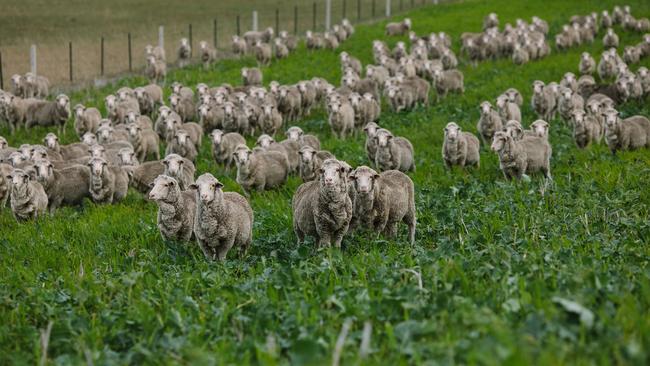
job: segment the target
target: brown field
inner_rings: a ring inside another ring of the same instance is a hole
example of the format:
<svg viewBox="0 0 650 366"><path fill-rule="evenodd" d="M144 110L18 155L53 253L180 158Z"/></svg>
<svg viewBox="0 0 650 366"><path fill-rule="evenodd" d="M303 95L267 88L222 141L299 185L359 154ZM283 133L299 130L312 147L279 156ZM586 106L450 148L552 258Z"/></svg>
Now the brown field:
<svg viewBox="0 0 650 366"><path fill-rule="evenodd" d="M217 41L219 49L227 47L231 36L236 33L236 19L239 14L241 33L252 28L252 11L258 10L259 28L275 27L277 9L280 28L293 32L296 27L294 23L294 7L298 9L297 29L299 34L314 27L314 4L316 4L316 30L323 30L325 21L325 1L283 0L203 0L181 1L147 0L71 0L67 1L37 0L13 1L4 4L0 17L0 48L5 89L11 74L29 72L29 49L31 44L37 45L37 71L51 80L52 84L61 87L70 87L69 43L72 43L73 84L79 85L98 79L110 78L129 71L128 54L128 33L132 38L132 68L135 73L144 67L144 45L157 43L158 26L163 25L165 29L165 47L169 64L175 63L177 42L183 37L188 37L188 30L191 23L193 44L196 48L200 40L214 41L214 20L217 20ZM344 13L352 22L372 20L373 1L375 4L375 18L383 17L386 0L332 0L332 24L340 22ZM412 6L423 4L423 0L392 0L393 13L408 9ZM100 50L103 36L105 53L104 76L100 76L101 63Z"/></svg>

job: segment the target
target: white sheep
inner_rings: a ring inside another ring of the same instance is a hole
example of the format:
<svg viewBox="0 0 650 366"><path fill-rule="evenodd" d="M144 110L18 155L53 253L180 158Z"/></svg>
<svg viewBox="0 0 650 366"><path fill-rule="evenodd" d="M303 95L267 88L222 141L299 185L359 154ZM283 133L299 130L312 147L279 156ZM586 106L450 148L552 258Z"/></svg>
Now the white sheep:
<svg viewBox="0 0 650 366"><path fill-rule="evenodd" d="M183 242L189 242L193 233L196 208L196 193L192 190L188 190L182 191L177 180L171 177L164 175L159 175L152 184L152 188L147 197L158 204L157 225L161 234L165 240L173 240Z"/></svg>
<svg viewBox="0 0 650 366"><path fill-rule="evenodd" d="M491 143L493 136L496 131L501 130L503 126L503 122L498 112L493 109L491 104L487 101L483 101L480 106L480 111L481 115L477 124L477 129L482 139L484 144Z"/></svg>
<svg viewBox="0 0 650 366"><path fill-rule="evenodd" d="M44 215L47 209L48 199L46 194L41 184L36 181L25 171L21 169L14 169L11 174L7 176L11 183L10 205L14 218L19 222L23 222L29 220L34 220Z"/></svg>
<svg viewBox="0 0 650 366"><path fill-rule="evenodd" d="M236 180L248 195L254 190L261 191L278 187L282 185L286 182L289 172L289 164L286 155L276 151L253 151L244 145L238 145L235 150L234 154L234 158L237 168L237 175Z"/></svg>
<svg viewBox="0 0 650 366"><path fill-rule="evenodd" d="M375 133L374 137L377 148L375 158L375 164L381 171L390 170L398 170L404 172L415 171L414 150L410 141L403 137L394 137L392 133L385 129L378 129Z"/></svg>
<svg viewBox="0 0 650 366"><path fill-rule="evenodd" d="M480 145L479 140L471 133L462 131L460 127L454 122L449 122L444 129L444 140L442 150L442 156L447 168L459 165L462 169L466 166L480 166L480 157L479 153Z"/></svg>

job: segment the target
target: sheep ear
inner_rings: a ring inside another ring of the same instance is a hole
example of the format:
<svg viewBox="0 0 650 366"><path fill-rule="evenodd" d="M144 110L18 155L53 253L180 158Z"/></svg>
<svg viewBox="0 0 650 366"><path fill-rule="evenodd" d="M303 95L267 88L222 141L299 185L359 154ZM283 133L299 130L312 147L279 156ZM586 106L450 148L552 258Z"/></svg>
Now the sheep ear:
<svg viewBox="0 0 650 366"><path fill-rule="evenodd" d="M152 182L148 184L149 189L150 188L154 188L155 184L156 183Z"/></svg>
<svg viewBox="0 0 650 366"><path fill-rule="evenodd" d="M379 179L380 178L380 174L376 174L372 177L375 179Z"/></svg>
<svg viewBox="0 0 650 366"><path fill-rule="evenodd" d="M191 184L187 187L192 190L196 190L198 189L198 185L194 183L192 184Z"/></svg>
<svg viewBox="0 0 650 366"><path fill-rule="evenodd" d="M216 188L218 189L222 189L224 186L221 182L217 182L216 184Z"/></svg>

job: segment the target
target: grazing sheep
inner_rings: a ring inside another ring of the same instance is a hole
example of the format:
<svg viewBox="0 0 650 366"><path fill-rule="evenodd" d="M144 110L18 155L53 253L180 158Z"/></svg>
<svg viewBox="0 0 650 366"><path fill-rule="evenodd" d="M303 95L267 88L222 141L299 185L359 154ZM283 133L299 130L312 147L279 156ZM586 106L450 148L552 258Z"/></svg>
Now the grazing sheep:
<svg viewBox="0 0 650 366"><path fill-rule="evenodd" d="M232 38L232 50L234 54L240 57L246 54L248 50L248 46L245 40L237 35L233 35Z"/></svg>
<svg viewBox="0 0 650 366"><path fill-rule="evenodd" d="M217 50L213 47L206 41L200 41L200 54L204 69L207 70L217 59Z"/></svg>
<svg viewBox="0 0 650 366"><path fill-rule="evenodd" d="M178 66L181 68L185 67L190 64L192 49L187 38L181 38L179 47L177 51L178 59Z"/></svg>
<svg viewBox="0 0 650 366"><path fill-rule="evenodd" d="M353 130L355 125L354 112L352 105L346 102L338 101L332 101L329 105L330 114L329 112L328 122L332 130L332 133L338 138L346 138L347 134Z"/></svg>
<svg viewBox="0 0 650 366"><path fill-rule="evenodd" d="M35 220L44 215L47 209L48 203L48 198L41 184L36 181L25 171L21 169L14 169L11 174L7 176L11 183L10 206L14 217L18 222L22 222L30 220Z"/></svg>
<svg viewBox="0 0 650 366"><path fill-rule="evenodd" d="M177 154L195 163L197 158L198 154L196 147L189 137L188 132L182 129L176 131L173 139L169 142L166 148L166 155L173 154Z"/></svg>
<svg viewBox="0 0 650 366"><path fill-rule="evenodd" d="M159 175L152 184L152 188L147 197L158 204L157 225L161 234L164 239L170 241L189 242L193 234L195 213L196 211L196 193L192 190L188 190L182 191L177 180L171 177L164 175Z"/></svg>
<svg viewBox="0 0 650 366"><path fill-rule="evenodd" d="M292 198L293 220L293 226L299 245L303 243L306 236L314 237L319 247L329 246L334 242L335 247L340 248L343 237L347 234L352 216L352 202L348 193L348 176L350 172L347 165L335 159L326 159L321 166L318 179L301 185L297 190Z"/></svg>
<svg viewBox="0 0 650 366"><path fill-rule="evenodd" d="M75 119L74 123L74 127L77 134L80 139L84 134L88 132L95 133L99 127L99 123L102 118L100 113L98 109L93 107L88 108L81 104L77 104L74 108Z"/></svg>
<svg viewBox="0 0 650 366"><path fill-rule="evenodd" d="M147 59L147 64L145 70L145 74L151 82L158 83L160 82L164 83L166 76L167 71L167 67L165 62L161 60L157 60L154 56L148 56Z"/></svg>
<svg viewBox="0 0 650 366"><path fill-rule="evenodd" d="M263 78L262 71L258 68L242 68L241 73L244 86L262 86Z"/></svg>
<svg viewBox="0 0 650 366"><path fill-rule="evenodd" d="M499 113L493 109L491 104L487 101L483 101L480 106L480 111L481 115L477 124L477 130L482 139L484 144L492 143L491 142L495 132L502 129L503 125L503 122Z"/></svg>
<svg viewBox="0 0 650 366"><path fill-rule="evenodd" d="M351 227L357 226L373 231L382 233L388 237L394 238L397 233L397 225L403 221L408 227L408 237L411 244L415 243L416 219L416 214L414 198L414 183L408 176L401 172L393 170L387 171L380 174L365 165L354 170L349 176L355 199L353 203L353 217Z"/></svg>
<svg viewBox="0 0 650 366"><path fill-rule="evenodd" d="M128 190L129 180L129 176L126 170L119 166L111 165L103 158L94 157L89 160L88 165L90 169L90 185L89 189L92 200L96 203L116 203L125 198Z"/></svg>
<svg viewBox="0 0 650 366"><path fill-rule="evenodd" d="M63 160L70 160L79 158L89 156L88 151L88 145L84 143L75 143L67 145L59 145L59 138L53 133L48 133L43 141L44 145L50 150L59 154Z"/></svg>
<svg viewBox="0 0 650 366"><path fill-rule="evenodd" d="M536 80L533 84L533 95L531 99L531 105L533 109L537 114L539 118L549 121L553 119L554 117L556 106L556 99L551 88L547 87L542 81Z"/></svg>
<svg viewBox="0 0 650 366"><path fill-rule="evenodd" d="M334 155L327 151L318 151L310 146L304 146L299 150L300 159L299 174L304 183L305 182L311 181L317 178L318 171L325 160L330 159L335 159Z"/></svg>
<svg viewBox="0 0 650 366"><path fill-rule="evenodd" d="M378 129L375 134L374 138L377 147L375 159L375 166L382 171L391 170L398 170L404 172L415 171L414 150L410 141L403 137L394 137L392 133L385 129Z"/></svg>
<svg viewBox="0 0 650 366"><path fill-rule="evenodd" d="M156 160L160 160L159 143L159 136L151 129L146 129L136 123L130 123L127 127L129 142L133 145L138 161L142 162L146 161L147 157L152 157Z"/></svg>
<svg viewBox="0 0 650 366"><path fill-rule="evenodd" d="M385 28L385 34L388 36L399 36L407 34L411 29L412 24L410 18L405 18L403 21L395 23L388 23Z"/></svg>
<svg viewBox="0 0 650 366"><path fill-rule="evenodd" d="M57 96L56 101L43 101L31 103L28 107L25 119L25 125L27 129L34 126L59 126L59 130L62 130L71 113L70 108L70 101L69 97L63 94Z"/></svg>
<svg viewBox="0 0 650 366"><path fill-rule="evenodd" d="M622 120L619 116L617 111L613 109L609 109L603 112L605 121L605 141L614 155L619 150L632 150L650 146L650 121L645 116L633 116Z"/></svg>
<svg viewBox="0 0 650 366"><path fill-rule="evenodd" d="M579 65L579 71L580 75L593 75L596 71L596 63L592 56L587 52L583 52L581 56L581 59Z"/></svg>
<svg viewBox="0 0 650 366"><path fill-rule="evenodd" d="M161 87L155 84L150 84L143 87L139 87L134 90L135 96L138 102L141 114L147 115L151 117L158 106L162 106L164 104L163 99L163 92Z"/></svg>
<svg viewBox="0 0 650 366"><path fill-rule="evenodd" d="M462 94L464 93L464 78L462 73L458 70L444 70L435 69L433 75L434 85L438 94L438 100L446 96L450 92L458 92Z"/></svg>
<svg viewBox="0 0 650 366"><path fill-rule="evenodd" d="M271 135L275 135L277 131L281 129L283 122L282 116L275 106L276 105L270 104L263 104L262 107L262 113L259 118L258 122L260 128L263 133Z"/></svg>
<svg viewBox="0 0 650 366"><path fill-rule="evenodd" d="M495 135L491 147L491 149L498 154L500 162L500 167L504 175L507 180L520 179L524 176L540 171L544 174L547 179L551 181L550 164L550 160L552 152L549 142L542 138L528 137L517 141L513 136L504 131L498 131Z"/></svg>
<svg viewBox="0 0 650 366"><path fill-rule="evenodd" d="M479 140L472 133L461 131L460 127L454 122L449 122L444 129L444 140L442 150L442 156L447 169L457 165L463 168L466 166L480 166L480 157L479 153L480 145Z"/></svg>
<svg viewBox="0 0 650 366"><path fill-rule="evenodd" d="M207 260L225 260L228 252L232 247L237 247L243 256L252 241L253 212L247 200L239 194L234 192L222 192L223 184L208 172L199 177L195 183L190 188L196 191L195 197L196 209L194 224L194 234Z"/></svg>
<svg viewBox="0 0 650 366"><path fill-rule="evenodd" d="M234 154L234 158L237 168L237 175L236 180L248 195L254 190L259 192L281 186L286 182L289 172L289 163L286 155L280 152L268 150L256 151L252 151L245 145L238 145L235 150Z"/></svg>
<svg viewBox="0 0 650 366"><path fill-rule="evenodd" d="M245 145L246 143L245 139L238 133L224 133L223 131L215 129L210 134L212 142L212 156L218 164L223 164L228 171L234 162L234 154L235 150L238 145Z"/></svg>
<svg viewBox="0 0 650 366"><path fill-rule="evenodd" d="M287 139L296 141L302 147L309 146L316 150L320 150L321 145L319 140L316 136L309 134L305 134L301 128L296 126L291 126L286 132Z"/></svg>
<svg viewBox="0 0 650 366"><path fill-rule="evenodd" d="M49 160L39 159L34 162L34 166L37 181L41 184L47 195L48 199L48 207L51 214L58 208L62 206L81 206L84 198L90 198L90 194L89 190L90 184L90 171L87 166L79 165L75 165L61 169L55 169Z"/></svg>
<svg viewBox="0 0 650 366"><path fill-rule="evenodd" d="M259 65L263 65L267 66L271 63L272 57L272 49L269 44L258 41L253 49L254 54Z"/></svg>
<svg viewBox="0 0 650 366"><path fill-rule="evenodd" d="M604 47L608 49L611 48L617 48L619 44L619 38L612 28L608 28L606 33L604 37L603 38L603 43Z"/></svg>
<svg viewBox="0 0 650 366"><path fill-rule="evenodd" d="M588 115L582 110L577 109L572 112L573 136L577 147L581 149L588 147L592 143L600 143L603 131L600 123L594 116Z"/></svg>

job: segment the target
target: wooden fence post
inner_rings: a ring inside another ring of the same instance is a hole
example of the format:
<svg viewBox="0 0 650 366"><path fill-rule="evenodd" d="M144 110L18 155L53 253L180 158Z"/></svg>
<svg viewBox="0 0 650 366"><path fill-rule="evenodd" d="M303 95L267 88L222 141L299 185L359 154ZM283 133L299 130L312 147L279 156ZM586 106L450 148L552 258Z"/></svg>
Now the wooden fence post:
<svg viewBox="0 0 650 366"><path fill-rule="evenodd" d="M236 20L236 25L237 35L239 36L241 35L240 20L240 15L237 15Z"/></svg>
<svg viewBox="0 0 650 366"><path fill-rule="evenodd" d="M294 6L294 35L297 35L298 33L298 6Z"/></svg>
<svg viewBox="0 0 650 366"><path fill-rule="evenodd" d="M37 71L37 62L36 45L32 44L30 48L30 70L32 74L36 75Z"/></svg>
<svg viewBox="0 0 650 366"><path fill-rule="evenodd" d="M188 27L188 34L190 50L190 60L192 56L193 40L192 24L190 23Z"/></svg>
<svg viewBox="0 0 650 366"><path fill-rule="evenodd" d="M164 48L164 26L160 25L162 26L159 26L158 35L158 44L163 50Z"/></svg>
<svg viewBox="0 0 650 366"><path fill-rule="evenodd" d="M217 18L213 19L213 42L215 49L216 49L218 45L217 30Z"/></svg>
<svg viewBox="0 0 650 366"><path fill-rule="evenodd" d="M73 54L72 43L70 40L69 45L69 78L71 84L73 81Z"/></svg>
<svg viewBox="0 0 650 366"><path fill-rule="evenodd" d="M132 43L131 34L129 31L128 36L128 56L129 72L132 72Z"/></svg>
<svg viewBox="0 0 650 366"><path fill-rule="evenodd" d="M326 0L325 19L325 28L328 32L330 30L331 24L331 0Z"/></svg>
<svg viewBox="0 0 650 366"><path fill-rule="evenodd" d="M372 0L371 9L371 15L374 20L376 13L376 0Z"/></svg>
<svg viewBox="0 0 650 366"><path fill-rule="evenodd" d="M276 34L279 33L279 10L277 7L275 10L275 30Z"/></svg>
<svg viewBox="0 0 650 366"><path fill-rule="evenodd" d="M104 65L105 59L104 61L105 56L104 49L104 38L102 35L101 40L101 44L100 48L101 52L100 61L100 75L103 76L104 76L105 64Z"/></svg>
<svg viewBox="0 0 650 366"><path fill-rule="evenodd" d="M317 5L315 1L313 4L313 25L312 29L315 33L316 29L316 21Z"/></svg>
<svg viewBox="0 0 650 366"><path fill-rule="evenodd" d="M347 5L347 1L345 0L343 0L342 14L342 18L346 18Z"/></svg>
<svg viewBox="0 0 650 366"><path fill-rule="evenodd" d="M357 0L357 20L360 21L361 19L361 0Z"/></svg>
<svg viewBox="0 0 650 366"><path fill-rule="evenodd" d="M3 69L2 68L2 54L0 51L0 89L4 89Z"/></svg>

